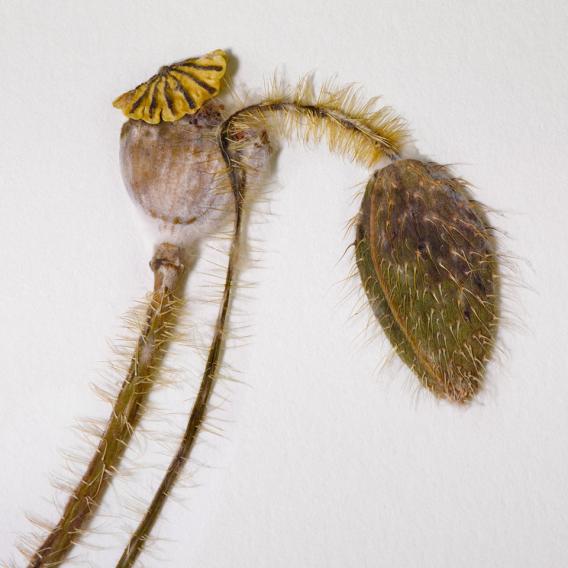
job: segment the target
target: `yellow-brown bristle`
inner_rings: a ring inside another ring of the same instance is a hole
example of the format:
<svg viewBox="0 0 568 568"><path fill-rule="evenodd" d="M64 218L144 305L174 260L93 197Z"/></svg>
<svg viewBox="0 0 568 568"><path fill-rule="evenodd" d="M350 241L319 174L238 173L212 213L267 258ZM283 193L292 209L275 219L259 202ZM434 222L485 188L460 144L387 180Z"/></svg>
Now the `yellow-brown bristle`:
<svg viewBox="0 0 568 568"><path fill-rule="evenodd" d="M317 143L326 137L330 151L343 155L367 167L374 167L384 158L397 157L408 136L404 121L388 107L379 107L377 96L364 101L358 89L351 85L339 87L328 81L316 93L312 76L307 76L301 80L295 88L283 86L277 79L273 80L266 95L259 103L246 107L235 114L229 133L233 139L238 138L238 133L254 124L266 125L271 115L276 117L276 126L280 134L287 138L297 138L307 143Z"/></svg>

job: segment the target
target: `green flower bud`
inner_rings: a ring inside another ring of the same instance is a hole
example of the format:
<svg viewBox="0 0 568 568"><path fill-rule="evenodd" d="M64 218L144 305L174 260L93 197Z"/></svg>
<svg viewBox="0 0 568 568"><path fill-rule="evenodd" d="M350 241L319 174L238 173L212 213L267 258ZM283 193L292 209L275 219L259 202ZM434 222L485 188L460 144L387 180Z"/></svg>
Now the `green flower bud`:
<svg viewBox="0 0 568 568"><path fill-rule="evenodd" d="M364 287L374 313L399 356L416 374L422 383L437 396L461 403L468 401L478 392L482 384L486 365L494 346L498 319L498 283L497 260L492 231L487 222L482 207L470 198L465 181L452 177L448 169L441 165L413 160L400 160L375 173L367 186L357 224L356 249L357 262Z"/></svg>

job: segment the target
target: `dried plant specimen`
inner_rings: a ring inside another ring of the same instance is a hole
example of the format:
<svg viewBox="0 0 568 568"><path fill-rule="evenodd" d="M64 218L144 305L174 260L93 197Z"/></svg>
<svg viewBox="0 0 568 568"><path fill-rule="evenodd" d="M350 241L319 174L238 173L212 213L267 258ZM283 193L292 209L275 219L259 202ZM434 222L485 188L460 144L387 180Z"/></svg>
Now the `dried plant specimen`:
<svg viewBox="0 0 568 568"><path fill-rule="evenodd" d="M136 562L167 499L191 453L205 417L222 358L222 349L236 276L242 237L243 212L249 187L263 175L271 149L269 136L301 139L308 142L327 140L330 150L373 169L389 159L391 163L371 176L356 224L356 260L371 307L397 353L429 390L439 397L464 404L477 394L495 341L498 307L498 270L493 236L481 206L469 197L467 185L442 166L428 162L400 159L407 136L405 125L390 109L378 107L377 99L362 101L355 90L326 84L317 93L309 77L293 89L277 84L258 102L227 112L215 98L227 66L227 54L219 50L164 67L147 81L118 98L114 104L128 119L121 132L121 165L124 182L134 200L156 229L156 251L150 264L155 274L155 288L149 304L146 324L133 355L129 371L95 455L68 502L60 520L31 557L30 566L60 566L98 506L137 425L176 317L180 280L188 250L200 240L209 236L232 209L234 225L224 288L212 340L199 391L191 409L184 434L161 483L116 566L132 566Z"/></svg>
<svg viewBox="0 0 568 568"><path fill-rule="evenodd" d="M150 264L155 276L155 287L149 303L145 324L132 357L130 368L114 404L111 415L98 447L83 476L72 492L59 521L44 540L30 556L29 566L58 566L65 560L98 506L140 419L146 400L159 372L159 363L174 326L180 301L177 294L187 251L203 236L211 233L218 224L232 198L223 152L215 140L222 119L219 106L212 100L198 112L182 114L176 122L161 122L155 125L139 120L125 123L121 137L123 176L130 194L155 227L157 236L155 253ZM266 135L248 130L241 135L242 157L249 156L260 172L270 150ZM144 104L137 107L144 113L154 100L147 96Z"/></svg>

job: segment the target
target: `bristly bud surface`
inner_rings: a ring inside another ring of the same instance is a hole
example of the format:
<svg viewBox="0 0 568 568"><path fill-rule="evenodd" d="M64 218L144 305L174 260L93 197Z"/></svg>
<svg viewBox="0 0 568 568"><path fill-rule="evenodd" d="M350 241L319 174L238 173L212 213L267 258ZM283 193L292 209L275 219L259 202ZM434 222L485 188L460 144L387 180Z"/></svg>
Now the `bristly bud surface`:
<svg viewBox="0 0 568 568"><path fill-rule="evenodd" d="M482 385L486 364L494 347L498 318L498 281L497 260L493 235L480 205L471 199L465 182L453 176L445 166L413 160L399 160L375 173L368 183L357 222L356 259L364 287L374 313L399 356L416 374L422 383L438 397L461 403L472 400Z"/></svg>

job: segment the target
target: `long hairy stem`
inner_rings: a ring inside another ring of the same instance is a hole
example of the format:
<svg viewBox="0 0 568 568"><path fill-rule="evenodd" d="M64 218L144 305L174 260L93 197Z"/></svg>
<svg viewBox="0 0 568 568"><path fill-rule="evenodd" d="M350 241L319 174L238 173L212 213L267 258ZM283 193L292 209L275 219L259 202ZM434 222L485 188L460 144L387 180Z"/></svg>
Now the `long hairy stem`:
<svg viewBox="0 0 568 568"><path fill-rule="evenodd" d="M99 504L122 457L142 413L146 399L154 381L156 367L163 353L173 321L173 315L178 302L175 293L183 268L178 247L163 243L158 248L151 262L151 267L154 273L154 289L148 306L144 325L137 342L126 378L116 399L109 421L86 471L69 498L60 520L30 559L28 568L43 568L60 566L82 533L86 525Z"/></svg>
<svg viewBox="0 0 568 568"><path fill-rule="evenodd" d="M246 165L242 165L238 155L240 134L256 125L264 127L266 122L266 114L275 114L289 121L281 125L281 130L286 136L298 126L297 117L306 119L306 138L317 141L326 134L331 149L340 152L346 152L355 160L371 165L385 157L397 158L405 135L402 122L387 110L372 110L373 101L361 106L350 89L320 95L315 101L308 86L303 86L293 95L281 95L238 110L223 123L219 135L219 143L228 169L231 185L235 198L235 215L234 234L229 257L223 295L202 381L179 447L142 520L133 534L118 563L116 568L127 568L133 566L141 552L194 446L206 413L220 363L225 327L231 299L235 268L240 248L243 207L246 185Z"/></svg>

